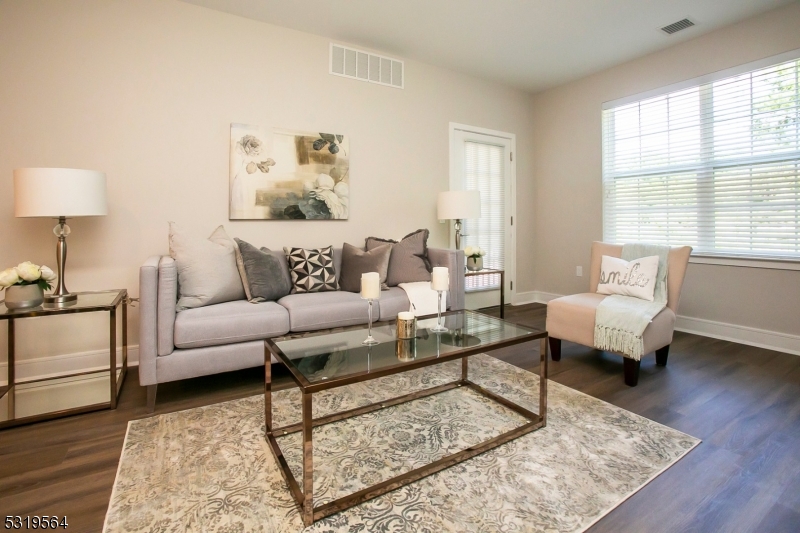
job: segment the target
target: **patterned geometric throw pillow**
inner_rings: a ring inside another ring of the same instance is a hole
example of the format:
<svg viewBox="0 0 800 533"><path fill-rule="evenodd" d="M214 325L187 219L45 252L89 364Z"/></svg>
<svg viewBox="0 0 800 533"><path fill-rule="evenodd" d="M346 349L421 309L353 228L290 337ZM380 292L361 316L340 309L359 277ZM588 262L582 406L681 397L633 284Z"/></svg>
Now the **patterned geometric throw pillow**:
<svg viewBox="0 0 800 533"><path fill-rule="evenodd" d="M315 249L308 249L288 247L283 247L288 261L292 284L291 294L302 293L309 293L331 291L337 291L338 287L333 259L333 248L330 246L325 248Z"/></svg>

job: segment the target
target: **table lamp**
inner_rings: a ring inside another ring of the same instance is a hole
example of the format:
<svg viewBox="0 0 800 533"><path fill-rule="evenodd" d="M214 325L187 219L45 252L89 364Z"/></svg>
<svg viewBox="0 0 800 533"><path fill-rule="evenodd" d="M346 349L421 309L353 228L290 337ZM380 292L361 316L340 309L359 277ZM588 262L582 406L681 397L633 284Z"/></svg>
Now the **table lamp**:
<svg viewBox="0 0 800 533"><path fill-rule="evenodd" d="M476 190L458 190L450 191L440 192L438 196L437 208L439 220L455 220L455 243L456 249L461 249L461 219L469 219L480 218L481 212L480 193Z"/></svg>
<svg viewBox="0 0 800 533"><path fill-rule="evenodd" d="M65 285L65 267L67 252L66 238L70 233L70 229L66 222L66 217L103 216L107 214L106 175L101 172L89 170L54 168L25 168L14 170L15 217L50 217L57 218L58 222L53 231L58 238L57 245L57 287L52 294L45 297L45 303L58 304L75 301L78 295L69 293Z"/></svg>

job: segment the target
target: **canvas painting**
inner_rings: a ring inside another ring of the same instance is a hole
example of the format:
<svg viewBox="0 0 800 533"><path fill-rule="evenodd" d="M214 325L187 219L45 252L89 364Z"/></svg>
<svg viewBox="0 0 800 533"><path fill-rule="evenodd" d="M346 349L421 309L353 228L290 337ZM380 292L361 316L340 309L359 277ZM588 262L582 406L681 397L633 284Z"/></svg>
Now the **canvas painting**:
<svg viewBox="0 0 800 533"><path fill-rule="evenodd" d="M234 220L251 219L268 220L349 219L349 138L343 134L275 130L268 133L259 126L232 124L230 152L230 202L229 219Z"/></svg>

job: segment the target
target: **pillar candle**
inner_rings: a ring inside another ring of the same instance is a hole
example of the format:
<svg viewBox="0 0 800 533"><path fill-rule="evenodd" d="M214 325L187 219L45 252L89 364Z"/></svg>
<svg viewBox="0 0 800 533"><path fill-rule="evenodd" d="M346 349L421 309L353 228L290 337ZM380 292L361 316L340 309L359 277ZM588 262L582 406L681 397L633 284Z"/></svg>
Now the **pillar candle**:
<svg viewBox="0 0 800 533"><path fill-rule="evenodd" d="M378 272L374 272L363 273L361 279L361 297L365 299L379 299L381 290L380 285L380 277Z"/></svg>
<svg viewBox="0 0 800 533"><path fill-rule="evenodd" d="M448 268L444 267L434 267L432 273L432 289L438 291L449 291L449 272Z"/></svg>

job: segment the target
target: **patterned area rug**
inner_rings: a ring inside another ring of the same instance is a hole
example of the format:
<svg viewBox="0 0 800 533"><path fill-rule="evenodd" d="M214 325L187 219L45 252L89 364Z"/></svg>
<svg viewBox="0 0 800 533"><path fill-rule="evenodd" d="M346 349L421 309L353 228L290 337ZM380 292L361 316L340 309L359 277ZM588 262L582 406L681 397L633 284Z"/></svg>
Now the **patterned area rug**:
<svg viewBox="0 0 800 533"><path fill-rule="evenodd" d="M561 385L549 381L547 427L375 499L319 521L305 530L309 532L444 532L525 531L582 532L690 451L699 440ZM298 532L304 530L298 511L264 438L263 396L257 396L130 422L105 523L105 532ZM314 429L315 501L317 505L348 494L494 436L522 424L519 415L464 387ZM453 381L460 376L460 362L453 362L317 394L314 398L314 417ZM538 411L538 376L483 354L470 358L470 379L534 411ZM274 418L277 426L299 421L300 391L293 389L274 394ZM298 480L301 472L300 435L281 437L280 444Z"/></svg>

